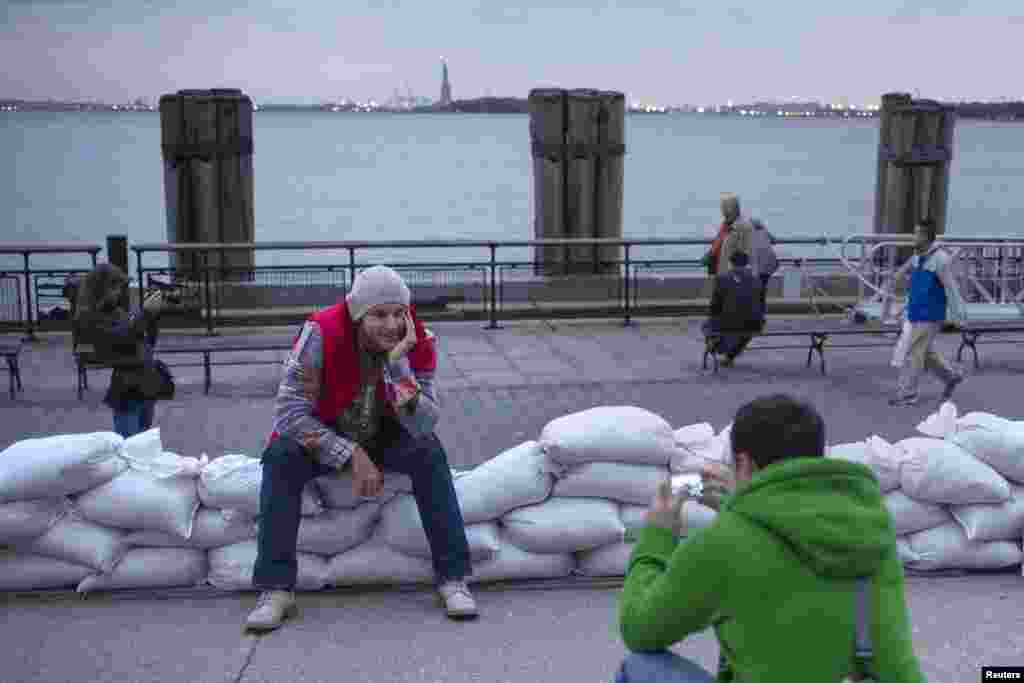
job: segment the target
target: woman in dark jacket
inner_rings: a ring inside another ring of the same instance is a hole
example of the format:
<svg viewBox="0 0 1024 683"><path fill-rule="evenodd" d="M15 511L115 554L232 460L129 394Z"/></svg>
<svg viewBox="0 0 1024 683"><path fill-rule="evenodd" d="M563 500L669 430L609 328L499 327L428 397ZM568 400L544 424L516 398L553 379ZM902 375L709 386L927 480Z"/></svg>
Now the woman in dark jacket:
<svg viewBox="0 0 1024 683"><path fill-rule="evenodd" d="M158 317L163 301L161 293L155 293L146 299L141 310L129 311L122 304L127 294L128 278L120 268L111 264L100 264L83 279L79 289L74 321L80 343L94 346L96 359L113 367L110 385L103 402L112 408L114 431L126 438L150 428L153 424L155 400L173 397L173 382L153 358L153 346L156 342Z"/></svg>

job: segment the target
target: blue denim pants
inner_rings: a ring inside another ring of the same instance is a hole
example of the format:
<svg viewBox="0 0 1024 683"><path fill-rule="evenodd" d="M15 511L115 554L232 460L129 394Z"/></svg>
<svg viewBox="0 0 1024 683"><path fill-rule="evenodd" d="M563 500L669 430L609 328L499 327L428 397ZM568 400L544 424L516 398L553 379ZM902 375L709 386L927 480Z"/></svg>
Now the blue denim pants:
<svg viewBox="0 0 1024 683"><path fill-rule="evenodd" d="M666 650L659 652L633 652L627 656L616 676L615 683L715 683L717 678L692 661Z"/></svg>
<svg viewBox="0 0 1024 683"><path fill-rule="evenodd" d="M153 423L155 410L155 400L138 400L136 401L128 401L114 408L113 417L113 427L115 432L125 438L138 434L151 428Z"/></svg>
<svg viewBox="0 0 1024 683"><path fill-rule="evenodd" d="M433 567L439 582L463 579L472 572L465 527L444 448L434 433L418 438L411 436L394 418L384 418L379 435L366 450L372 461L383 471L399 472L410 476L415 499L432 554ZM301 516L301 491L312 478L335 473L333 469L320 464L294 439L282 436L269 445L262 456L263 472L260 494L260 518L258 534L258 550L252 585L259 590L293 590L297 579L297 537Z"/></svg>

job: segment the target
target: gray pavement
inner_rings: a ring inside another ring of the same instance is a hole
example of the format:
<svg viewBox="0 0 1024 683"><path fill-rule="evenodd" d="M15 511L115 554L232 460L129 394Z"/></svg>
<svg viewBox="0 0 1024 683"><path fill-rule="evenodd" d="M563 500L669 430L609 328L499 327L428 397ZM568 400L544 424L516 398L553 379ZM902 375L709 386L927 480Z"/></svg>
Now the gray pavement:
<svg viewBox="0 0 1024 683"><path fill-rule="evenodd" d="M300 595L301 617L287 628L263 637L244 636L239 628L254 596L205 590L128 591L80 598L64 592L0 597L8 656L1 681L446 681L609 680L625 652L616 634L615 582L560 581L482 585L477 589L483 617L476 623L448 623L424 589L342 590ZM831 443L859 440L873 433L893 441L912 435L916 424L938 405L939 383L925 379L921 405L895 410L885 404L896 383L887 346L835 348L846 343L880 344L880 338L844 339L827 349L829 375L804 367L805 349L753 351L716 377L700 371L699 319L670 320L639 320L629 329L614 321L511 322L502 330L484 330L479 323L434 323L442 354L439 375L446 414L438 430L453 466L472 466L538 434L549 419L597 405L637 405L660 413L675 427L703 420L723 428L742 401L780 390L808 398L824 415ZM1010 573L909 577L908 590L916 648L932 681L977 680L983 664L1024 664L1019 641L1024 611L1020 570ZM215 367L213 393L203 395L201 367L174 367L180 392L174 401L159 405L157 416L167 449L185 455L243 452L258 456L267 431L278 370L274 365ZM0 397L0 449L21 438L110 428L110 414L101 401L107 373L91 372L92 391L79 403L67 335L54 334L26 347L22 360L25 391L16 401ZM1020 391L1024 359L1019 343L981 345L982 366L958 390L955 400L961 412L980 410L1024 420ZM702 633L677 648L711 669L718 652L711 633ZM277 329L237 336L286 339L289 330ZM957 340L949 334L939 344L948 355L955 351ZM202 335L164 333L179 342Z"/></svg>

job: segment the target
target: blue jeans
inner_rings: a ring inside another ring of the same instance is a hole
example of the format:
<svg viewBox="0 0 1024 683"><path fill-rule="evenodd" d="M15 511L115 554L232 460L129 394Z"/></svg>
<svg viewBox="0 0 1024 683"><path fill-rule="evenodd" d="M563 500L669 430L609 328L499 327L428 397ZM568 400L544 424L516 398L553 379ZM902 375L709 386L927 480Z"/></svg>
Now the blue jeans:
<svg viewBox="0 0 1024 683"><path fill-rule="evenodd" d="M395 471L411 476L414 496L431 551L434 570L439 581L463 579L471 573L470 557L465 527L444 448L434 433L416 439L392 418L384 418L379 435L366 450L372 461L383 471ZM304 451L303 446L291 438L282 436L269 445L262 456L263 472L260 495L260 520L258 532L258 550L252 585L259 590L293 590L297 579L297 537L301 516L301 491L312 478L332 474L335 470L321 464Z"/></svg>
<svg viewBox="0 0 1024 683"><path fill-rule="evenodd" d="M153 423L155 410L155 401L149 400L140 400L136 401L128 401L114 409L113 420L114 432L126 438L150 429Z"/></svg>
<svg viewBox="0 0 1024 683"><path fill-rule="evenodd" d="M716 678L697 664L671 652L666 650L659 652L633 652L627 656L616 676L615 683L715 683Z"/></svg>

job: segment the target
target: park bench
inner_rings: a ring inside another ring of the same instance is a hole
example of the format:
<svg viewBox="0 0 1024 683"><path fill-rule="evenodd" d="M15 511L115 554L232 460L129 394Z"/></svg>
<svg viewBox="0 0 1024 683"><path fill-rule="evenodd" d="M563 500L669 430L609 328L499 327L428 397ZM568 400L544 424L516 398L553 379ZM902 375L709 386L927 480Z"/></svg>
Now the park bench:
<svg viewBox="0 0 1024 683"><path fill-rule="evenodd" d="M1024 317L1016 320L989 320L969 321L960 327L961 337L961 342L956 355L957 362L961 361L963 351L967 348L972 352L975 369L979 368L979 360L976 346L980 336L987 334L1010 334L1024 332ZM1015 343L1010 340L1002 338L993 343Z"/></svg>
<svg viewBox="0 0 1024 683"><path fill-rule="evenodd" d="M0 354L4 357L9 375L9 391L11 399L16 398L16 393L23 391L23 388L20 371L19 358L22 346L21 342L0 342Z"/></svg>
<svg viewBox="0 0 1024 683"><path fill-rule="evenodd" d="M288 351L294 346L292 341L227 343L222 340L215 341L169 345L158 345L155 350L156 355L201 354L203 358L202 365L204 369L204 394L209 394L212 383L212 369L213 365L234 366L276 364L282 361L278 358L267 358L240 360L230 360L215 362L211 359L214 354L224 353Z"/></svg>
<svg viewBox="0 0 1024 683"><path fill-rule="evenodd" d="M794 320L768 321L761 330L754 332L745 331L738 334L749 334L753 337L807 337L809 341L807 345L796 345L792 344L748 346L744 353L760 350L798 348L807 350L806 366L810 367L815 353L819 356L821 375L826 373L824 350L829 338L835 336L862 335L898 335L902 325L873 321L855 323L844 320L820 320ZM713 364L713 372L717 373L719 369L719 361L715 350L722 335L732 333L728 330L703 331L705 341L702 364L702 368L707 370L709 357ZM878 343L862 344L864 343L831 345L835 348L862 348L884 345Z"/></svg>

